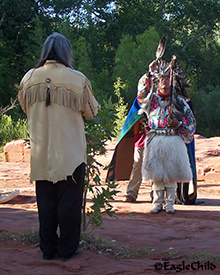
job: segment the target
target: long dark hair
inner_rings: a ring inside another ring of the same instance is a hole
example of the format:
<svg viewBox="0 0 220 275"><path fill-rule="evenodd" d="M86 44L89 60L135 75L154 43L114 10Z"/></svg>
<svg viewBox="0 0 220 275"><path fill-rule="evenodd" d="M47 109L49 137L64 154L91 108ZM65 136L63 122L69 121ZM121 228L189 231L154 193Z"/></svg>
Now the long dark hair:
<svg viewBox="0 0 220 275"><path fill-rule="evenodd" d="M68 39L62 35L56 32L55 32L48 36L44 43L41 54L40 58L36 66L36 68L38 68L44 65L47 60L56 60L56 61L61 63L67 67L68 67L72 68L73 56L73 52L72 47Z"/></svg>

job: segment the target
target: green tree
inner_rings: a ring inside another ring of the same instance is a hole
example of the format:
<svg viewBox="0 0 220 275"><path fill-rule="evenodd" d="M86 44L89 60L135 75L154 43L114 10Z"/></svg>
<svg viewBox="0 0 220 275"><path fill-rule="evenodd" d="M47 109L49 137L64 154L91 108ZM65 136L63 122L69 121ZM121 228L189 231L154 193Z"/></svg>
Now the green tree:
<svg viewBox="0 0 220 275"><path fill-rule="evenodd" d="M92 67L90 55L90 46L89 44L84 37L80 36L77 42L77 46L75 52L75 61L77 70L81 71L89 78L91 78L92 71Z"/></svg>
<svg viewBox="0 0 220 275"><path fill-rule="evenodd" d="M0 106L6 106L11 98L15 98L17 92L15 84L18 82L21 63L21 58L25 55L22 40L21 38L23 33L23 30L29 26L32 22L33 16L37 13L38 7L37 2L28 0L24 1L8 0L4 0L0 2L0 69Z"/></svg>
<svg viewBox="0 0 220 275"><path fill-rule="evenodd" d="M48 35L55 31L62 33L70 40L74 50L76 62L74 66L77 70L81 68L91 81L99 101L106 100L112 95L112 102L117 102L118 99L114 92L114 83L119 76L123 82L123 87L121 95L130 105L136 94L137 80L148 68L148 64L155 56L156 47L160 37L164 35L168 38L164 59L170 61L172 54L178 54L181 66L186 72L186 79L191 85L190 93L199 91L209 84L214 88L220 85L219 73L220 49L218 36L220 12L220 2L216 0L178 0L155 0L151 1L145 0L118 0L114 1L104 0L65 1L55 0L24 0L20 1L14 0L1 0L0 6L0 106L5 107L11 99L16 97L18 84L25 72L37 62L43 42ZM157 39L153 32L146 39L142 38L145 32L149 32L151 26L158 34ZM86 55L83 57L78 46L84 38L84 50L86 46ZM14 117L20 115L21 113L17 108ZM148 52L149 48L153 49L152 53ZM211 92L207 86L206 92ZM132 54L131 61L128 53ZM142 54L142 60L138 59ZM125 42L127 42L127 51Z"/></svg>
<svg viewBox="0 0 220 275"><path fill-rule="evenodd" d="M163 17L163 24L156 27L160 33L163 33L168 36L168 41L167 52L170 56L173 54L177 54L182 61L184 68L187 72L187 78L192 85L194 89L199 89L208 83L208 81L215 85L219 84L220 79L218 78L219 70L219 66L216 66L219 61L219 54L220 52L219 43L216 38L216 32L219 28L220 14L220 2L215 0L211 1L195 0L186 1L180 0L181 1L174 0L176 1L161 1L160 10Z"/></svg>
<svg viewBox="0 0 220 275"><path fill-rule="evenodd" d="M128 102L130 106L137 94L137 84L139 79L142 75L148 71L148 64L154 59L159 39L159 34L151 27L141 35L137 35L135 41L131 36L127 35L122 38L119 46L116 52L115 61L114 76L116 80L119 76L124 84L121 89L121 94L127 103Z"/></svg>
<svg viewBox="0 0 220 275"><path fill-rule="evenodd" d="M195 113L197 128L197 133L207 137L216 136L220 136L220 128L217 126L220 125L220 115L219 117L220 109L220 85L214 87L210 85L206 85L206 89L199 92L197 92L193 93L191 97L192 99Z"/></svg>
<svg viewBox="0 0 220 275"><path fill-rule="evenodd" d="M45 30L43 27L44 23L37 14L33 19L32 28L31 26L31 31L28 32L28 38L24 43L24 52L25 52L23 57L24 73L35 66L37 62L40 57L42 46L44 42L46 35Z"/></svg>

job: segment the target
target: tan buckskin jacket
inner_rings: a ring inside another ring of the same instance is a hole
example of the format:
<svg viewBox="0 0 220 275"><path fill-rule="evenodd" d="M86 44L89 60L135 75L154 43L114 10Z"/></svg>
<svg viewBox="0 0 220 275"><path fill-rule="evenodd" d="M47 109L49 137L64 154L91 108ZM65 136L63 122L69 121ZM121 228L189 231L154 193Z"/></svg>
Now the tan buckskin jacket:
<svg viewBox="0 0 220 275"><path fill-rule="evenodd" d="M30 181L41 180L46 180L55 182L66 179L82 162L87 163L86 146L86 142L84 128L84 119L91 120L97 115L98 109L98 103L93 94L90 81L80 72L65 66L55 61L51 60L46 62L44 66L36 69L32 69L27 72L21 81L18 96L19 101L23 111L27 114L30 138L31 150L31 166ZM48 85L48 78L50 89L50 105L46 107L46 96Z"/></svg>

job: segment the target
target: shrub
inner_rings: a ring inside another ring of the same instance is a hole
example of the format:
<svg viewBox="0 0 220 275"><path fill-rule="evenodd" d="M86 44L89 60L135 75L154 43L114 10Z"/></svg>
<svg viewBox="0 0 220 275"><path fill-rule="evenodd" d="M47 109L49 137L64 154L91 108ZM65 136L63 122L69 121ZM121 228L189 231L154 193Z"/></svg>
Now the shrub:
<svg viewBox="0 0 220 275"><path fill-rule="evenodd" d="M115 216L114 215L113 206L109 202L109 200L113 200L115 195L119 192L115 189L117 189L117 185L114 181L112 182L108 181L105 187L101 185L100 172L100 168L104 166L96 160L96 156L105 155L106 151L106 142L110 140L115 136L114 131L115 122L116 118L115 113L115 107L113 103L112 105L111 99L107 102L103 101L103 105L101 109L99 109L98 116L91 121L87 121L85 125L87 145L87 152L88 156L86 176L84 195L83 204L83 230L86 230L89 224L91 224L93 228L95 226L100 226L102 223L102 217L105 213L111 217ZM93 204L90 209L86 211L86 200L88 192L91 192L93 195L92 200ZM86 223L86 217L90 218Z"/></svg>
<svg viewBox="0 0 220 275"><path fill-rule="evenodd" d="M29 136L28 131L28 127L27 120L23 119L19 119L16 121L13 120L12 117L5 114L3 114L0 118L0 147L4 146L6 143L11 141L11 140L23 138L28 138Z"/></svg>
<svg viewBox="0 0 220 275"><path fill-rule="evenodd" d="M115 107L117 118L115 122L115 126L114 129L116 133L116 137L118 138L119 136L125 121L128 113L128 105L129 104L125 103L124 99L121 95L121 89L123 89L124 85L120 77L119 76L114 84L115 91L115 95L118 97L118 101L115 105Z"/></svg>

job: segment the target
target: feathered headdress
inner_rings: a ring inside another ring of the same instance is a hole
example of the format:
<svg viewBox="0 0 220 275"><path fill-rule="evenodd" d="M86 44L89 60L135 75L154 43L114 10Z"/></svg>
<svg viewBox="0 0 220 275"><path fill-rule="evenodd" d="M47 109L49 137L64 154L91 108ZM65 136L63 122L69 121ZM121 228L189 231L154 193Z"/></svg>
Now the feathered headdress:
<svg viewBox="0 0 220 275"><path fill-rule="evenodd" d="M185 84L183 80L184 80L185 76L183 75L183 71L179 68L177 55L172 56L171 62L167 62L161 59L164 54L166 47L167 38L164 36L160 39L156 52L156 56L157 66L155 70L151 74L153 77L153 81L154 91L156 91L158 86L159 78L163 76L170 76L171 72L173 73L173 86L178 94L182 94L183 92L182 91L184 90L184 96L187 94L185 90L186 87L189 87L189 85Z"/></svg>
<svg viewBox="0 0 220 275"><path fill-rule="evenodd" d="M179 105L179 101L177 97L179 95L187 96L187 93L185 89L187 87L189 87L189 85L185 84L184 81L185 76L183 75L183 71L179 68L178 59L176 55L172 56L171 62L167 62L161 59L160 59L163 55L165 51L167 38L164 36L160 39L159 44L156 53L156 57L157 65L155 71L150 73L153 77L153 91L156 92L158 91L158 83L160 78L164 76L169 76L170 78L170 113L172 114L173 107L172 106L175 101L175 105ZM178 106L179 108L181 110L181 106Z"/></svg>
<svg viewBox="0 0 220 275"><path fill-rule="evenodd" d="M163 55L165 51L166 47L167 38L164 36L160 39L156 53L156 60L160 59Z"/></svg>

